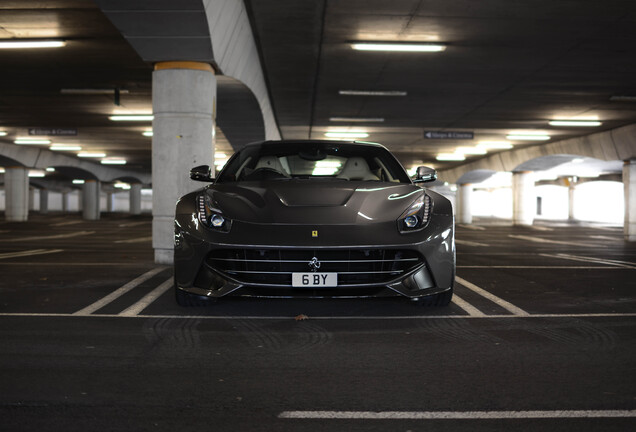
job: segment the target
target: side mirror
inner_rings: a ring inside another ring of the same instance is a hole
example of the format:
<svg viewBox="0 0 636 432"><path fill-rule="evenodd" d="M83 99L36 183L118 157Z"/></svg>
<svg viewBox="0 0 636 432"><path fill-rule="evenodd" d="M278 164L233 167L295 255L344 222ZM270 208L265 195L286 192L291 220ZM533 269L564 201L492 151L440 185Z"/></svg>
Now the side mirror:
<svg viewBox="0 0 636 432"><path fill-rule="evenodd" d="M413 179L414 183L435 181L437 178L437 173L435 169L425 166L419 166Z"/></svg>
<svg viewBox="0 0 636 432"><path fill-rule="evenodd" d="M190 170L190 180L209 182L213 182L214 178L211 175L211 168L207 165L202 165L195 167Z"/></svg>

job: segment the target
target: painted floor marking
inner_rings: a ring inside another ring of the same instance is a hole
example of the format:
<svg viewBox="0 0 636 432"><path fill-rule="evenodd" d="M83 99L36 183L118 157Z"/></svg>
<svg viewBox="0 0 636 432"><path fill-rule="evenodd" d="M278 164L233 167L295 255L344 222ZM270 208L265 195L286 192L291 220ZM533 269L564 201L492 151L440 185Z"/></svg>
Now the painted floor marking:
<svg viewBox="0 0 636 432"><path fill-rule="evenodd" d="M152 269L129 282L107 295L101 299L86 307L73 313L73 315L78 315L82 316L89 315L113 301L139 285L167 268L166 266L161 266Z"/></svg>
<svg viewBox="0 0 636 432"><path fill-rule="evenodd" d="M126 316L124 317L136 316L159 297L166 292L166 291L174 286L174 281L172 277L171 277L141 299L137 302L120 313L119 312L119 316Z"/></svg>
<svg viewBox="0 0 636 432"><path fill-rule="evenodd" d="M347 320L370 321L379 320L383 321L398 320L419 320L442 319L530 319L537 318L541 319L572 318L636 318L636 313L583 313L581 314L531 314L523 316L515 315L485 315L481 316L461 315L422 315L408 316L404 315L388 316L308 316L309 320ZM42 317L53 318L60 317L65 318L69 317L90 318L139 318L162 319L200 319L223 320L294 320L296 316L251 316L219 315L215 316L203 315L164 315L152 314L125 316L114 314L91 314L79 315L75 313L0 313L0 317Z"/></svg>
<svg viewBox="0 0 636 432"><path fill-rule="evenodd" d="M555 244L561 245L576 246L586 247L590 248L597 247L597 245L589 243L575 242L563 241L547 239L523 235L508 235L509 238L513 238L518 239L530 241L538 243Z"/></svg>
<svg viewBox="0 0 636 432"><path fill-rule="evenodd" d="M0 255L0 259L5 259L21 257L39 255L63 252L63 249L33 249L35 250L18 251L20 252L2 253Z"/></svg>
<svg viewBox="0 0 636 432"><path fill-rule="evenodd" d="M471 316L480 317L486 315L464 300L456 294L453 294L452 301L453 303L462 309L466 312Z"/></svg>
<svg viewBox="0 0 636 432"><path fill-rule="evenodd" d="M534 230L541 231L554 231L554 228L551 228L543 226L532 225L528 227Z"/></svg>
<svg viewBox="0 0 636 432"><path fill-rule="evenodd" d="M589 237L595 239L608 240L615 241L624 239L622 234L614 237L607 236L601 235L593 235Z"/></svg>
<svg viewBox="0 0 636 432"><path fill-rule="evenodd" d="M487 244L482 243L455 239L456 244L470 246L489 247L489 245Z"/></svg>
<svg viewBox="0 0 636 432"><path fill-rule="evenodd" d="M114 242L116 243L138 243L143 242L152 241L152 236L146 236L148 237L132 238L134 239L120 240Z"/></svg>
<svg viewBox="0 0 636 432"><path fill-rule="evenodd" d="M82 220L75 220L73 221L69 221L52 224L49 226L64 226L77 224L85 222Z"/></svg>
<svg viewBox="0 0 636 432"><path fill-rule="evenodd" d="M589 418L629 418L636 417L636 410L555 410L551 411L429 411L415 412L393 411L376 412L370 411L283 411L277 417L288 419L350 419L373 420L455 420L459 419L466 420L531 419Z"/></svg>
<svg viewBox="0 0 636 432"><path fill-rule="evenodd" d="M455 280L465 287L471 290L493 302L517 316L530 316L527 312L502 299L479 287L472 283L467 281L457 275Z"/></svg>
<svg viewBox="0 0 636 432"><path fill-rule="evenodd" d="M96 231L78 231L78 232L48 236L38 236L26 237L14 239L8 239L3 241L10 242L26 241L37 240L42 240L57 239L68 238L87 235L94 234Z"/></svg>
<svg viewBox="0 0 636 432"><path fill-rule="evenodd" d="M605 265L631 269L636 269L636 263L626 262L627 261L611 260L606 259L591 257L579 256L562 253L555 254L539 254L539 255L552 258L557 258L569 260L586 262L590 263L605 264Z"/></svg>
<svg viewBox="0 0 636 432"><path fill-rule="evenodd" d="M486 230L486 228L481 226L464 224L458 224L458 226L464 228L472 230L477 230L482 231Z"/></svg>
<svg viewBox="0 0 636 432"><path fill-rule="evenodd" d="M136 226L144 224L149 224L152 222L148 221L141 221L137 222L134 222L119 224L119 227L129 227Z"/></svg>

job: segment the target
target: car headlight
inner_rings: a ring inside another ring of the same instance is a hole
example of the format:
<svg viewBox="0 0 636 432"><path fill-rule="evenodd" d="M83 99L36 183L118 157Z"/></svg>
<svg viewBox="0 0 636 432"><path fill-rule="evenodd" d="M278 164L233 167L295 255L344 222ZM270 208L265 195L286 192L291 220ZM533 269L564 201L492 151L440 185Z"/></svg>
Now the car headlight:
<svg viewBox="0 0 636 432"><path fill-rule="evenodd" d="M230 219L223 215L222 211L212 205L211 198L206 194L202 194L198 196L198 219L206 227L217 230L221 232L229 232L231 227L232 222Z"/></svg>
<svg viewBox="0 0 636 432"><path fill-rule="evenodd" d="M426 226L429 220L432 202L430 196L423 194L418 197L400 217L398 220L398 227L401 232L407 232L419 230Z"/></svg>

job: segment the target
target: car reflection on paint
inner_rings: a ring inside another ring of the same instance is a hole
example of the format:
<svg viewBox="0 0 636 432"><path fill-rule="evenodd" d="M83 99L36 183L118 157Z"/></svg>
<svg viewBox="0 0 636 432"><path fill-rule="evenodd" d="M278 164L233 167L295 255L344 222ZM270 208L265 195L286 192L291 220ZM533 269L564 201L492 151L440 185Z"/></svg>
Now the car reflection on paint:
<svg viewBox="0 0 636 432"><path fill-rule="evenodd" d="M401 165L385 147L372 143L321 141L268 141L246 146L233 155L216 179L211 178L209 166L194 167L190 174L192 180L208 182L208 186L181 197L176 206L174 259L176 300L182 306L201 305L225 296L282 297L367 297L400 296L430 305L445 306L452 298L455 273L454 219L450 202L444 197L419 185L436 179L435 170L420 166L412 181Z"/></svg>

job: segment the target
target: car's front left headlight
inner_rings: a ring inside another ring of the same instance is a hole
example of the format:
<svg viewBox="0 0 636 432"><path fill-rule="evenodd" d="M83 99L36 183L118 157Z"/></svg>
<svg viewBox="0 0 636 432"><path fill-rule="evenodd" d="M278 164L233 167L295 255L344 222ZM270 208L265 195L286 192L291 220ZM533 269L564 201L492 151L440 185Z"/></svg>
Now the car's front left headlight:
<svg viewBox="0 0 636 432"><path fill-rule="evenodd" d="M198 203L197 202L198 217L199 221L206 227L223 232L229 232L232 224L232 220L224 216L222 211L214 206L210 197L208 194L203 193L197 197Z"/></svg>
<svg viewBox="0 0 636 432"><path fill-rule="evenodd" d="M424 228L428 222L430 217L432 202L431 198L427 194L423 194L418 197L400 217L398 220L398 227L400 231L404 233L418 230Z"/></svg>

